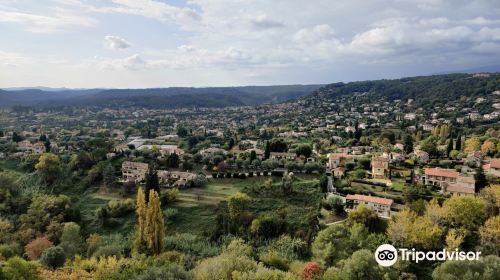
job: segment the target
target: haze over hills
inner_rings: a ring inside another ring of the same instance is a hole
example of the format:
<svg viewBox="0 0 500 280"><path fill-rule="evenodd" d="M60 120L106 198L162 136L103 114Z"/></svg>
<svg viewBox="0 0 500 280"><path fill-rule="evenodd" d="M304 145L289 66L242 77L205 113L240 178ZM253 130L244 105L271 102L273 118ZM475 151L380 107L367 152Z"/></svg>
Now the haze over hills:
<svg viewBox="0 0 500 280"><path fill-rule="evenodd" d="M0 90L0 107L23 106L36 106L41 107L95 105L124 107L133 106L139 106L153 108L206 107L215 107L257 105L267 103L278 103L297 99L308 94L321 87L323 85L285 85L281 86L254 86L232 87L220 87L198 88L182 87L139 89L80 89L76 90L68 89L53 90L47 89L18 89Z"/></svg>

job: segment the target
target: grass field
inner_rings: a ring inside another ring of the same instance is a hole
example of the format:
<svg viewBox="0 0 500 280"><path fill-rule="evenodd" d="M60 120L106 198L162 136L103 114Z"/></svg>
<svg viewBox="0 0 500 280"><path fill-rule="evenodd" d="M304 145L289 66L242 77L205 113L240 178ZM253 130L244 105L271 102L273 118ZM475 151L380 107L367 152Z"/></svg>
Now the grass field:
<svg viewBox="0 0 500 280"><path fill-rule="evenodd" d="M309 215L315 213L320 198L316 186L318 181L317 176L300 174L296 176L294 183L294 194L285 198L280 190L281 178L277 177L255 177L244 179L211 179L205 188L190 188L180 190L178 200L170 205L162 205L162 209L172 208L178 211L167 222L167 232L174 233L189 233L197 235L208 235L215 230L218 204L236 192L246 192L254 199L250 210L257 216L262 213L286 209L291 220L299 224L307 225ZM80 210L86 229L90 232L98 229L94 224L96 220L95 211L112 200L123 199L118 190L110 190L99 188L94 188L83 193L75 203ZM103 229L99 228L101 233L120 233L125 235L133 231L135 223L135 214L131 213L123 217L111 219L111 224ZM277 188L275 194L262 195L257 192L269 178L273 179L273 188Z"/></svg>

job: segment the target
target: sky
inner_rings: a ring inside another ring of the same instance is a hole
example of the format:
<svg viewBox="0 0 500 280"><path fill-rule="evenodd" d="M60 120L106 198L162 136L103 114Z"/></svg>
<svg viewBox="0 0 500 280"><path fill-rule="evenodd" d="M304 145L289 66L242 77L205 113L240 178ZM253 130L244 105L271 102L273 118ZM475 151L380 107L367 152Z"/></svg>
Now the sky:
<svg viewBox="0 0 500 280"><path fill-rule="evenodd" d="M134 88L184 86L225 86L293 84L312 84L412 76L472 68L500 63L500 0L186 0L0 0L0 88L37 86L83 88Z"/></svg>

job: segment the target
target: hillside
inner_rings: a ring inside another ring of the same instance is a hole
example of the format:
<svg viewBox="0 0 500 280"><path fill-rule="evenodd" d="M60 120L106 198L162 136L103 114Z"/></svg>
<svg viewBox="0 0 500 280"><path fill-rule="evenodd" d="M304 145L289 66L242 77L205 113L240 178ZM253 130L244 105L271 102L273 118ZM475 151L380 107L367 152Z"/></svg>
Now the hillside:
<svg viewBox="0 0 500 280"><path fill-rule="evenodd" d="M263 86L229 87L198 88L182 87L143 89L103 89L81 90L64 90L56 91L36 89L8 90L0 90L0 107L23 106L53 107L58 106L101 106L124 107L136 106L150 108L208 107L218 107L252 105L257 105L267 103L278 103L293 100L306 95L319 88L321 85L286 85L284 86Z"/></svg>
<svg viewBox="0 0 500 280"><path fill-rule="evenodd" d="M317 90L312 94L301 99L308 106L322 105L326 103L334 103L341 100L348 101L354 106L368 106L382 102L392 102L396 100L400 100L402 104L411 102L415 108L435 108L439 106L454 106L459 104L462 107L486 107L491 108L491 104L494 99L492 92L500 89L500 73L484 76L476 76L468 74L454 74L427 76L406 78L391 80L385 80L365 81L346 83L336 83L327 85ZM483 106L477 106L477 98L482 98L485 100L480 102Z"/></svg>

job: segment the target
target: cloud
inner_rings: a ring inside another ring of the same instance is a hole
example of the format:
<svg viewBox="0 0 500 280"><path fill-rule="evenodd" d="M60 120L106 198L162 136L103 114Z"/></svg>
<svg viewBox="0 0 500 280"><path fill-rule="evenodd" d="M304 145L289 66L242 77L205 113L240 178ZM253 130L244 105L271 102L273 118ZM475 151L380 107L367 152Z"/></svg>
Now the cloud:
<svg viewBox="0 0 500 280"><path fill-rule="evenodd" d="M286 27L284 23L276 20L271 19L264 15L262 15L250 20L251 23L254 28L258 30L263 30L270 29Z"/></svg>
<svg viewBox="0 0 500 280"><path fill-rule="evenodd" d="M192 9L179 7L167 4L163 2L151 0L111 0L116 6L107 6L99 8L92 8L93 11L108 13L113 13L130 14L155 19L164 22L170 22L181 25L188 25L193 23L199 21L200 17L198 13Z"/></svg>
<svg viewBox="0 0 500 280"><path fill-rule="evenodd" d="M104 41L105 47L109 49L125 49L130 47L132 45L124 39L117 36L107 35L109 36L105 36Z"/></svg>
<svg viewBox="0 0 500 280"><path fill-rule="evenodd" d="M42 15L31 13L15 11L10 11L0 10L0 22L13 23L22 24L25 28L25 30L30 32L45 33L60 31L76 26L83 27L90 27L95 26L97 22L93 19L88 17L78 15L69 11L62 9L56 9L56 12L52 15Z"/></svg>
<svg viewBox="0 0 500 280"><path fill-rule="evenodd" d="M324 40L329 40L333 38L334 34L334 29L330 25L326 24L321 24L315 26L311 28L303 28L297 31L293 36L294 40L300 43L317 43Z"/></svg>

